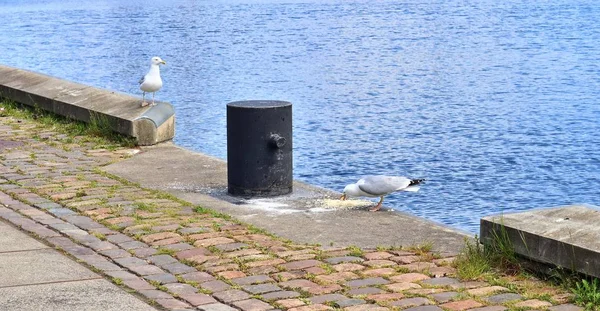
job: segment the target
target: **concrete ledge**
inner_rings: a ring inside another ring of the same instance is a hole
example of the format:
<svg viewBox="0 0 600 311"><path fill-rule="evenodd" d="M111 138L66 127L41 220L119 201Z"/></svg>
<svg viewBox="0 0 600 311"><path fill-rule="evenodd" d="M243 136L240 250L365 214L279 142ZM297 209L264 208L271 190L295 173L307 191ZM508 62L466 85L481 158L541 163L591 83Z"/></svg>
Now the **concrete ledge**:
<svg viewBox="0 0 600 311"><path fill-rule="evenodd" d="M490 216L482 218L480 232L482 242L488 245L493 242L495 231L498 235L504 230L513 244L517 253L534 261L565 268L596 277L600 277L600 226L600 210L584 206L567 206L555 208L542 209L519 213Z"/></svg>
<svg viewBox="0 0 600 311"><path fill-rule="evenodd" d="M128 95L72 82L41 74L15 68L0 65L0 96L28 106L36 107L63 116L88 123L95 122L101 122L103 126L109 126L113 131L136 138L139 145L151 145L174 138L174 124L175 120L173 107L169 103L159 102L155 107L140 107L141 99Z"/></svg>

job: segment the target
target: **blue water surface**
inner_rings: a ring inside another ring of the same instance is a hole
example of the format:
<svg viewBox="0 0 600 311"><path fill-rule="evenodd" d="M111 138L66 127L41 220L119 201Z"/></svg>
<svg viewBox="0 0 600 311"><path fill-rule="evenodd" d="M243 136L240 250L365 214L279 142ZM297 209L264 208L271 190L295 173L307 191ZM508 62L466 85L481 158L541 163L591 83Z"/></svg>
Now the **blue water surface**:
<svg viewBox="0 0 600 311"><path fill-rule="evenodd" d="M176 144L226 159L226 104L231 101L249 99L275 99L292 101L294 117L294 174L297 179L340 191L344 185L368 174L388 174L427 178L427 183L419 193L399 193L386 198L388 206L475 233L481 216L575 203L600 204L600 58L600 6L593 0L501 1L327 1L249 1L158 1L138 0L118 1L0 0L0 63L92 85L139 95L137 81L146 72L150 56L159 55L169 63L162 71L164 86L156 98L173 103L177 112Z"/></svg>

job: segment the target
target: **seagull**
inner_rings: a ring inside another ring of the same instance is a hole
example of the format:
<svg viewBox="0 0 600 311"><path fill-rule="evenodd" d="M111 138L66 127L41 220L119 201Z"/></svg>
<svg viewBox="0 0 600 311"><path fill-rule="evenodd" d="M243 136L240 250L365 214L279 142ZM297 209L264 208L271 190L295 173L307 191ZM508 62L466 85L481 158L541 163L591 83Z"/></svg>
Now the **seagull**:
<svg viewBox="0 0 600 311"><path fill-rule="evenodd" d="M140 88L143 92L143 96L142 107L149 105L145 100L145 92L152 92L152 101L151 106L155 106L154 100L154 96L155 92L159 90L162 86L162 80L160 76L160 72L159 65L162 64L166 65L166 62L159 57L153 57L151 60L151 64L150 68L148 72L139 82Z"/></svg>
<svg viewBox="0 0 600 311"><path fill-rule="evenodd" d="M406 177L396 176L374 175L376 176L367 176L357 181L356 183L347 185L344 189L343 194L340 199L344 200L349 197L360 197L364 196L369 197L380 197L380 200L377 205L370 209L370 211L378 211L381 207L385 195L398 191L407 191L414 192L418 191L420 187L419 185L425 181L424 179L410 179Z"/></svg>

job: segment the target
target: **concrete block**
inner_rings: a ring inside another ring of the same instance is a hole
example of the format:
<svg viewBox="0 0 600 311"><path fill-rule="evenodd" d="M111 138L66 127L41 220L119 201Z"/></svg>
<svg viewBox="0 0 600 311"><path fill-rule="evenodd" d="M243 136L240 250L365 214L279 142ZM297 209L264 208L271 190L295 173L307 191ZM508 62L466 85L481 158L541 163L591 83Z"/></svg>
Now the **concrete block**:
<svg viewBox="0 0 600 311"><path fill-rule="evenodd" d="M8 224L7 225L4 221L0 221L0 253L6 252L10 252L30 250L44 249L49 247L43 244L32 238L26 234Z"/></svg>
<svg viewBox="0 0 600 311"><path fill-rule="evenodd" d="M164 102L157 102L157 106L149 107L141 107L141 99L129 95L72 82L41 74L15 68L0 65L0 97L6 98L16 102L45 110L63 116L88 123L97 122L109 127L114 131L128 136L135 137L140 145L151 145L172 139L174 135L175 112L172 106Z"/></svg>
<svg viewBox="0 0 600 311"><path fill-rule="evenodd" d="M565 268L596 277L600 277L600 226L600 210L586 206L567 206L555 208L541 209L518 213L490 216L482 218L480 232L482 243L489 244L493 242L495 234L506 234L513 243L516 253L534 261Z"/></svg>

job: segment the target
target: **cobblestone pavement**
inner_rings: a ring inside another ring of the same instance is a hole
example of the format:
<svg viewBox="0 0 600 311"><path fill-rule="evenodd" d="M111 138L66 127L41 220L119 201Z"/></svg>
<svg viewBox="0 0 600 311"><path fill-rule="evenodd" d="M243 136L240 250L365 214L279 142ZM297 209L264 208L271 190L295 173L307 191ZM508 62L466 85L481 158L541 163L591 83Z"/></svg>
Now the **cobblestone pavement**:
<svg viewBox="0 0 600 311"><path fill-rule="evenodd" d="M236 310L256 311L269 310L305 311L310 310L399 310L422 311L449 310L493 311L510 310L541 310L564 311L582 309L566 302L571 297L565 292L535 280L512 279L491 283L478 281L462 282L455 278L451 262L456 254L434 254L417 248L400 250L344 248L295 244L201 207L194 206L163 193L143 188L103 173L99 167L130 156L135 149L98 150L81 138L73 138L51 131L32 121L0 117L0 216L77 259L119 285L126 286L164 309L217 311Z"/></svg>

